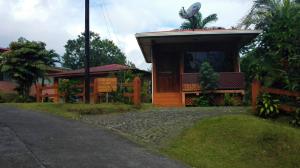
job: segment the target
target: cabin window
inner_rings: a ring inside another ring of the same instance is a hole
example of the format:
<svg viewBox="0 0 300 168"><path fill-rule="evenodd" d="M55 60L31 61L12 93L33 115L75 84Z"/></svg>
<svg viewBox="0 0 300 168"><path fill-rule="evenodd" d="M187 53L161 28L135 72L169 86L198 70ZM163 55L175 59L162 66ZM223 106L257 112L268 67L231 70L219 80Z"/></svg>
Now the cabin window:
<svg viewBox="0 0 300 168"><path fill-rule="evenodd" d="M225 52L221 51L201 51L199 52L187 52L184 57L184 72L187 73L198 73L201 65L203 62L208 61L212 66L216 72L228 72L232 71L232 60L226 57Z"/></svg>

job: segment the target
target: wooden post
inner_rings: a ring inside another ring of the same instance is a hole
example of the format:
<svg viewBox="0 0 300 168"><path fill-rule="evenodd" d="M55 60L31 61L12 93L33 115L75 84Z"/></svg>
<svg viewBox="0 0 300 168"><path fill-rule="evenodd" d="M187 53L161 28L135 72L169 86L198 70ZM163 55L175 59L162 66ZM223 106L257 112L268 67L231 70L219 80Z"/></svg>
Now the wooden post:
<svg viewBox="0 0 300 168"><path fill-rule="evenodd" d="M35 86L36 92L36 102L41 102L41 88L40 84L37 83Z"/></svg>
<svg viewBox="0 0 300 168"><path fill-rule="evenodd" d="M58 86L59 85L58 82L59 82L58 78L55 78L54 81L54 88L53 86L54 92L54 100L53 98L54 103L59 103L59 99L60 95L59 97Z"/></svg>
<svg viewBox="0 0 300 168"><path fill-rule="evenodd" d="M137 106L141 105L141 81L139 77L135 77L133 81L133 102L135 106Z"/></svg>
<svg viewBox="0 0 300 168"><path fill-rule="evenodd" d="M256 80L255 79L252 83L252 108L254 113L256 111L257 97L259 96L261 89L261 85L260 81Z"/></svg>
<svg viewBox="0 0 300 168"><path fill-rule="evenodd" d="M93 101L95 105L98 101L98 90L97 92L98 87L97 82L97 78L95 78L93 84Z"/></svg>

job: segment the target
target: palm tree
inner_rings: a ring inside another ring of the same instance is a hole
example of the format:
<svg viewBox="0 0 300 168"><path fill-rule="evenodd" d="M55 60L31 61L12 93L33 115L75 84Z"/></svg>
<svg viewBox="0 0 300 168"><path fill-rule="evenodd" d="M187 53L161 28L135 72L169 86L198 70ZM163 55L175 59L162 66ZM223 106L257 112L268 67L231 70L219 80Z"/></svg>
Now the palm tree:
<svg viewBox="0 0 300 168"><path fill-rule="evenodd" d="M218 19L217 14L212 14L203 19L202 13L200 12L197 13L192 17L188 19L185 18L187 12L186 11L183 6L183 8L179 11L179 16L187 21L183 22L181 26L179 27L182 29L201 29L206 28L207 24L213 22L217 21Z"/></svg>
<svg viewBox="0 0 300 168"><path fill-rule="evenodd" d="M299 22L300 18L300 8L299 1L293 0L255 0L250 12L245 16L239 26L241 28L249 29L250 28L260 29L264 31L257 38L255 43L248 53L252 54L261 65L260 66L265 69L261 76L265 85L273 86L293 90L300 90L300 76L298 72L300 68L300 50L299 46L300 42L300 26Z"/></svg>
<svg viewBox="0 0 300 168"><path fill-rule="evenodd" d="M250 11L242 20L238 26L238 28L243 28L247 29L251 27L252 25L256 29L264 29L266 25L270 22L270 18L279 13L281 13L281 15L285 15L287 13L292 12L289 10L299 10L299 6L295 8L294 7L293 5L294 3L299 5L300 1L300 0L255 0L253 5Z"/></svg>
<svg viewBox="0 0 300 168"><path fill-rule="evenodd" d="M39 78L43 78L50 67L54 67L56 62L59 55L53 50L48 51L46 48L46 44L42 42L29 41L24 38L19 38L18 41L11 42L10 47L10 51L4 53L0 55L0 71L9 75L18 85L17 90L26 100L29 98L29 94L30 88L33 84L37 82Z"/></svg>

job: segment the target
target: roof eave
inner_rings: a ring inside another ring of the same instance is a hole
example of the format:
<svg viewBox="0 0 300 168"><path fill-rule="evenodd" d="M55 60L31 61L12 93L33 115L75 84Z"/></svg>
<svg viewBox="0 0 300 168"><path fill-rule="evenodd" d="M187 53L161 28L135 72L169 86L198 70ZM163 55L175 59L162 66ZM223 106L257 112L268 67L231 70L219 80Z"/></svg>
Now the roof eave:
<svg viewBox="0 0 300 168"><path fill-rule="evenodd" d="M161 37L178 36L184 36L203 35L229 35L248 34L259 34L263 32L260 30L225 30L227 31L222 30L216 31L216 30L214 31L181 31L183 32L177 31L168 31L156 32L152 32L136 33L135 36L136 38L155 37Z"/></svg>
<svg viewBox="0 0 300 168"><path fill-rule="evenodd" d="M148 63L152 63L151 56L152 55L146 54L144 45L142 44L141 39L161 38L175 37L179 37L198 36L204 36L211 35L209 36L220 35L254 35L256 36L263 32L260 30L216 30L214 31L186 31L178 32L180 31L171 32L173 31L158 32L154 32L136 33L135 35L146 62Z"/></svg>

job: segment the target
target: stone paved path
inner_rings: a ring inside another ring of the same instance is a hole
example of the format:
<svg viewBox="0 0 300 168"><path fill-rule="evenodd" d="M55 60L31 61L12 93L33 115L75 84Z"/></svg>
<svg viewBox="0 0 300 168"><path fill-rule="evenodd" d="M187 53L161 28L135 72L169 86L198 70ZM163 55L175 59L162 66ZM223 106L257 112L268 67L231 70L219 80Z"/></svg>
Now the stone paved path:
<svg viewBox="0 0 300 168"><path fill-rule="evenodd" d="M151 111L143 112L133 112L116 114L102 115L96 115L84 116L82 120L85 122L117 131L127 135L136 140L151 146L160 146L164 145L167 140L181 133L184 128L191 126L200 119L207 117L222 115L235 114L239 114L244 113L248 110L244 107L192 107L188 108L164 109L156 109Z"/></svg>

